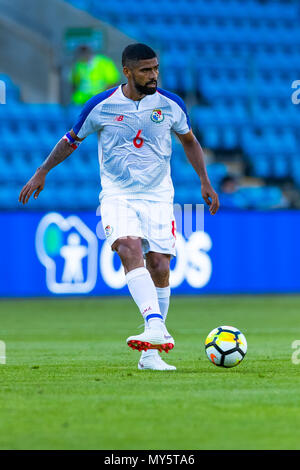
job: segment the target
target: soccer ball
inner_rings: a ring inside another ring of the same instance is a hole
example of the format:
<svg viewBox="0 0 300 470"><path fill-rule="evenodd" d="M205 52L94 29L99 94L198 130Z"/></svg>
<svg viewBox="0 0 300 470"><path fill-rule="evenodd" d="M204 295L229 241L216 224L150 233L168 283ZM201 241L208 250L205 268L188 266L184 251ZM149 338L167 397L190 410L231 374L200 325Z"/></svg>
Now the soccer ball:
<svg viewBox="0 0 300 470"><path fill-rule="evenodd" d="M205 343L205 348L208 359L217 366L225 367L227 368L236 366L242 361L247 351L247 342L245 337L237 328L230 326L221 326L212 330L207 337Z"/></svg>

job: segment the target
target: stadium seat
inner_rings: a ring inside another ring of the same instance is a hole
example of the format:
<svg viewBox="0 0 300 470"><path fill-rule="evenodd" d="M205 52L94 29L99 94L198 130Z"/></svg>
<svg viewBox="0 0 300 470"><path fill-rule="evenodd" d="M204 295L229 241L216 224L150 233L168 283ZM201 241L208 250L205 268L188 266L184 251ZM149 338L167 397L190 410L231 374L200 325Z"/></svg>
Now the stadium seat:
<svg viewBox="0 0 300 470"><path fill-rule="evenodd" d="M68 0L77 8L84 9L99 18L122 30L131 37L143 42L150 42L160 53L162 87L179 94L187 101L193 128L201 138L201 144L213 150L230 152L235 149L240 149L252 176L282 180L291 176L296 185L300 185L299 142L300 133L299 108L291 102L292 91L291 84L297 77L300 49L299 9L297 2L287 1L231 0L211 0L208 8L207 0L163 0L158 4L144 0L124 0L120 14L120 2L100 2L96 0ZM9 76L0 73L0 80L5 81L7 94L7 106L0 106L0 130L2 138L2 157L0 161L0 180L6 189L13 181L19 187L44 159L61 136L75 124L82 107L70 105L65 107L55 104L25 104L20 101L20 90ZM80 197L82 207L93 207L95 188L99 188L99 171L96 136L91 136L85 141L71 158L55 169L55 176L49 175L51 183L50 196L45 192L37 203L37 207L50 208L52 195L57 194L62 206L72 208L74 188L81 184L82 189ZM195 172L186 160L181 146L175 144L172 159L172 174L179 198L187 202L196 187ZM218 185L222 174L226 174L226 169L212 165L209 170L213 183ZM251 206L260 190L252 189L248 193ZM232 204L241 205L246 196L242 192ZM18 143L21 139L24 149L20 149ZM62 185L66 180L70 183L66 188ZM183 186L192 182L192 186L187 189Z"/></svg>

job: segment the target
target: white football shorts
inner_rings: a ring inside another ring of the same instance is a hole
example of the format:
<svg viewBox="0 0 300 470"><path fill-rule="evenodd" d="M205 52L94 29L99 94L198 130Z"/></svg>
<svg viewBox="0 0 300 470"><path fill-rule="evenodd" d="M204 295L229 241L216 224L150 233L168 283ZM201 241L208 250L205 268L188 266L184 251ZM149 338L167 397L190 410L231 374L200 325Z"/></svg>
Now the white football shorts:
<svg viewBox="0 0 300 470"><path fill-rule="evenodd" d="M102 223L106 238L111 247L118 238L127 236L140 237L142 241L143 256L150 251L172 255L171 257L176 256L175 241L176 243L176 223L173 210L173 204L166 202L151 201L140 199L131 200L120 197L111 196L102 198L100 209Z"/></svg>

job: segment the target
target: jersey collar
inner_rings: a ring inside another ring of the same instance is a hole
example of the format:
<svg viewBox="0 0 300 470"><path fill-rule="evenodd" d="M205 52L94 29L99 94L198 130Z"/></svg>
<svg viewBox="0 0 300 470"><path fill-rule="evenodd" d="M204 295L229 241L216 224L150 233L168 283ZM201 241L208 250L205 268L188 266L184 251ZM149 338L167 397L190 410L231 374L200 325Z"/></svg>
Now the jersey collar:
<svg viewBox="0 0 300 470"><path fill-rule="evenodd" d="M139 103L138 108L139 110L142 104L143 105L149 101L149 98L153 98L152 99L157 96L157 91L152 95L145 95L141 100L137 101L135 101L125 96L121 87L127 83L122 83L124 84L119 85L119 95L122 100L133 104L136 108L137 103Z"/></svg>

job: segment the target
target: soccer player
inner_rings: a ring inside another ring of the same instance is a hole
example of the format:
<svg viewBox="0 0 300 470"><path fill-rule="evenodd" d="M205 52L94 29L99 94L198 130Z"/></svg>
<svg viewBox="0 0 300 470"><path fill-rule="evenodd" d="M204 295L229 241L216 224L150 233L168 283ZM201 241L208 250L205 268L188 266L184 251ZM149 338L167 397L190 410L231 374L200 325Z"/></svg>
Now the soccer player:
<svg viewBox="0 0 300 470"><path fill-rule="evenodd" d="M103 92L87 101L75 125L56 145L47 158L20 192L19 201L25 204L35 191L34 198L43 190L47 173L70 155L87 136L94 132L98 132L98 147L102 189L100 196L102 222L107 240L120 257L125 273L128 288L144 319L145 328L143 333L129 337L127 343L129 347L143 351L137 367L143 370L176 370L175 366L167 364L157 352L168 351L174 347L174 340L166 328L166 321L169 305L170 294L169 277L171 257L175 256L175 221L173 211L173 200L174 190L170 174L171 142L171 131L175 132L182 144L187 157L197 173L201 182L201 193L213 216L219 208L218 196L211 185L205 167L202 148L192 132L184 101L179 96L157 87L159 68L156 53L146 45L138 43L125 47L122 56L123 72L127 79L127 83Z"/></svg>

